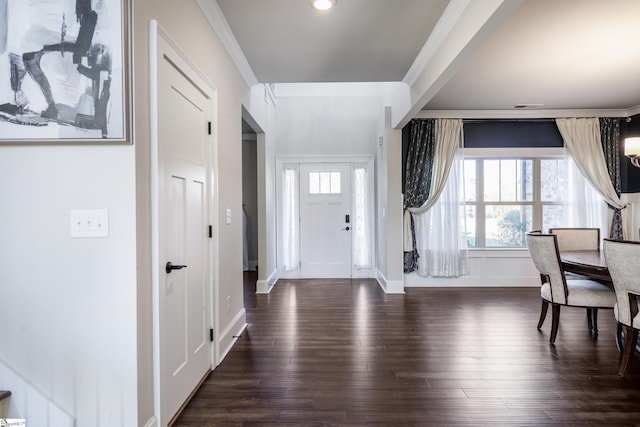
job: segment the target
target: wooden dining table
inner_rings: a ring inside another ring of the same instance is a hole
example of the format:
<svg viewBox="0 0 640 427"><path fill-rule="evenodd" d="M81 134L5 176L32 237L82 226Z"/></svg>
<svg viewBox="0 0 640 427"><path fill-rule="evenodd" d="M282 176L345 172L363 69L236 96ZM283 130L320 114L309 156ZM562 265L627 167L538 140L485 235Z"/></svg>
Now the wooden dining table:
<svg viewBox="0 0 640 427"><path fill-rule="evenodd" d="M576 251L564 251L560 252L561 263L565 272L569 272L581 275L596 280L602 281L611 284L611 277L609 273L603 251L599 250L580 250Z"/></svg>

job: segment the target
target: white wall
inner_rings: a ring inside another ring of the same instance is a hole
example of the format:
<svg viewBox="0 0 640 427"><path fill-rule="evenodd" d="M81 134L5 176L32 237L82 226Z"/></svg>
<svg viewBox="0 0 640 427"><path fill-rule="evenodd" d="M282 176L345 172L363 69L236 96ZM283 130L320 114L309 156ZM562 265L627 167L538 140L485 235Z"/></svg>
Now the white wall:
<svg viewBox="0 0 640 427"><path fill-rule="evenodd" d="M423 277L418 275L414 272L404 275L405 287L520 287L525 286L540 287L540 276L533 263L527 248L523 249L469 249L469 274L457 278Z"/></svg>
<svg viewBox="0 0 640 427"><path fill-rule="evenodd" d="M276 124L276 106L267 86L260 84L253 85L248 96L244 101L243 105L251 115L251 119L256 121L263 132L257 134L257 173L258 179L257 186L258 208L258 269L257 292L266 293L277 279L276 257L276 238L277 228L276 224L275 187L275 167L276 163L275 144L277 131Z"/></svg>
<svg viewBox="0 0 640 427"><path fill-rule="evenodd" d="M388 110L385 119L386 124L382 136L382 144L379 149L379 167L377 175L378 183L377 219L378 241L378 280L387 293L404 293L403 272L403 202L401 190L402 162L402 131L389 128L390 115Z"/></svg>
<svg viewBox="0 0 640 427"><path fill-rule="evenodd" d="M134 146L24 146L0 147L0 186L4 208L0 210L0 256L3 261L3 278L0 282L0 299L3 303L0 312L0 360L32 385L42 396L75 417L78 425L132 425L137 423L136 315L135 210L135 190ZM109 209L109 238L70 239L70 209ZM8 415L41 421L48 415L35 413L28 405L12 405ZM15 390L11 401L24 402L19 390Z"/></svg>
<svg viewBox="0 0 640 427"><path fill-rule="evenodd" d="M376 156L378 120L382 110L382 98L378 96L286 96L277 98L277 143L276 152L278 156Z"/></svg>

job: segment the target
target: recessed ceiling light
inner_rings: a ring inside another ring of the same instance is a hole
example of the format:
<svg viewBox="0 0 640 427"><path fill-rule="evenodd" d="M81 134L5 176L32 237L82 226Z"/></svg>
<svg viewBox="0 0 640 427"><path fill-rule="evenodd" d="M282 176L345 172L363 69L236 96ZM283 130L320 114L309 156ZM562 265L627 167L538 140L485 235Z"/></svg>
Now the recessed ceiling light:
<svg viewBox="0 0 640 427"><path fill-rule="evenodd" d="M318 10L324 11L328 10L332 8L336 5L337 0L311 0L311 3L314 8Z"/></svg>

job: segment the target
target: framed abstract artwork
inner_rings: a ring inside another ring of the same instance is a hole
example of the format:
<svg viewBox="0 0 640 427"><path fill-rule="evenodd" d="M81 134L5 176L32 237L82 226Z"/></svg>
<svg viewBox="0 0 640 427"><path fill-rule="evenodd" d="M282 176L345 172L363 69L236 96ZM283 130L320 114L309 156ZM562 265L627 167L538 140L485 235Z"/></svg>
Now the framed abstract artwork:
<svg viewBox="0 0 640 427"><path fill-rule="evenodd" d="M127 143L131 141L129 79L129 0L0 0L0 143Z"/></svg>

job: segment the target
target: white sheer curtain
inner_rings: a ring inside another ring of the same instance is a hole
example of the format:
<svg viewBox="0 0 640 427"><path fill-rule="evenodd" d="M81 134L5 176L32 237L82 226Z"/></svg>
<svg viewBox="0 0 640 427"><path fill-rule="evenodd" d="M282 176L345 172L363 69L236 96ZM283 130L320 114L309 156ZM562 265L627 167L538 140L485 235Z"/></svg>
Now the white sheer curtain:
<svg viewBox="0 0 640 427"><path fill-rule="evenodd" d="M354 231L353 254L353 261L356 268L368 268L372 267L370 226L370 222L369 181L368 170L366 166L361 166L355 165L353 172L353 186L354 190L353 199L354 212L353 217Z"/></svg>
<svg viewBox="0 0 640 427"><path fill-rule="evenodd" d="M568 154L565 158L567 166L567 181L564 215L562 226L573 227L595 227L601 229L601 237L608 237L608 208L602 197L581 173L572 157Z"/></svg>
<svg viewBox="0 0 640 427"><path fill-rule="evenodd" d="M284 271L298 270L300 260L299 235L299 199L297 166L286 165L283 167L282 194L282 203L283 213L282 217L283 259Z"/></svg>
<svg viewBox="0 0 640 427"><path fill-rule="evenodd" d="M624 205L615 190L608 173L606 162L602 148L599 122L597 118L569 118L567 119L556 119L556 123L566 146L582 174L598 192L608 204L618 209L622 209L623 221L623 234L627 234L624 226L627 222L625 218L627 214ZM609 235L608 231L605 236Z"/></svg>
<svg viewBox="0 0 640 427"><path fill-rule="evenodd" d="M462 168L463 157L462 150L458 150L449 170L448 178L443 186L439 197L428 210L423 213L415 215L416 233L416 244L419 256L417 273L421 276L444 277L456 277L469 273L469 269L467 245L465 237L464 200L462 189L463 178L462 173Z"/></svg>

